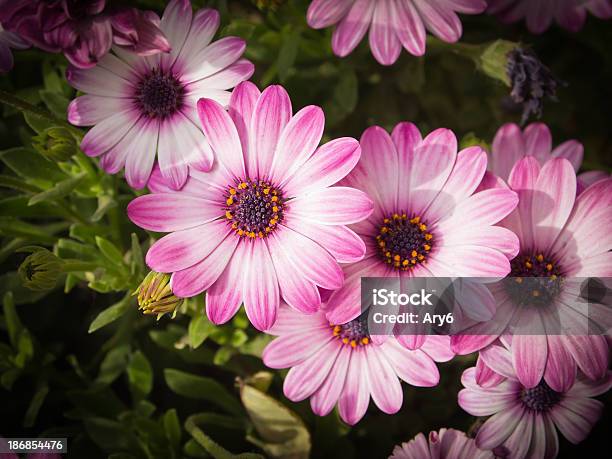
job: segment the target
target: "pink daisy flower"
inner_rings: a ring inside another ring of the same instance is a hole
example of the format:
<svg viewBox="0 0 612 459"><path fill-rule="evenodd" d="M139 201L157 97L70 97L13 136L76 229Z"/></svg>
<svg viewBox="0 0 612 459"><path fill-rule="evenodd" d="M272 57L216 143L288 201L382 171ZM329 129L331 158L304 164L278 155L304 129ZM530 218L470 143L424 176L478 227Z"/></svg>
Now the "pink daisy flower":
<svg viewBox="0 0 612 459"><path fill-rule="evenodd" d="M411 55L420 56L425 53L426 29L443 41L452 43L458 41L462 34L462 24L456 12L471 14L481 13L487 8L485 0L366 0L313 0L308 9L307 20L311 28L319 29L336 25L332 38L332 47L335 54L343 58L351 53L357 46L369 29L369 44L375 59L383 65L391 65L397 60L403 46Z"/></svg>
<svg viewBox="0 0 612 459"><path fill-rule="evenodd" d="M591 171L587 171L577 175L578 180L577 185L578 193L580 193L593 184L601 180L610 178L611 174L604 171L595 170Z"/></svg>
<svg viewBox="0 0 612 459"><path fill-rule="evenodd" d="M114 54L107 54L93 69L70 68L67 72L68 81L77 89L87 94L72 101L68 110L68 121L79 126L93 126L81 141L81 148L87 155L101 158L100 165L106 172L113 174L125 168L126 181L135 189L146 186L157 155L162 175L178 190L185 182L190 168L206 172L212 167L213 153L197 121L196 103L201 97L211 98L225 106L229 101L231 88L250 77L254 69L252 63L240 58L245 49L245 41L236 37L228 37L211 42L219 25L219 13L210 9L201 9L193 16L189 0L172 0L166 8L160 26L173 48L170 53L143 57L114 46Z"/></svg>
<svg viewBox="0 0 612 459"><path fill-rule="evenodd" d="M14 63L11 48L16 49L27 49L30 45L22 39L16 34L4 29L0 23L0 73L4 73L10 71L12 68Z"/></svg>
<svg viewBox="0 0 612 459"><path fill-rule="evenodd" d="M529 125L523 130L517 125L513 123L505 124L499 128L494 137L489 157L488 170L505 181L507 181L513 167L522 158L529 156L536 158L541 166L551 159L559 157L568 159L576 172L582 164L584 150L583 145L575 140L569 140L562 143L553 149L552 144L552 136L550 130L545 124L537 122Z"/></svg>
<svg viewBox="0 0 612 459"><path fill-rule="evenodd" d="M486 152L478 147L471 147L458 152L456 136L449 129L437 129L423 139L415 124L403 122L397 125L390 136L383 128L376 126L368 128L361 137L362 157L356 168L343 180L342 184L364 190L374 201L374 211L366 220L350 226L365 242L367 249L364 260L345 266L345 284L332 294L325 306L328 320L341 325L361 315L360 277L503 277L510 272L510 260L518 251L518 238L509 230L495 225L516 207L518 198L512 190L501 188L475 192L485 173L487 162ZM426 338L423 334L413 344L416 348Z"/></svg>
<svg viewBox="0 0 612 459"><path fill-rule="evenodd" d="M577 32L583 27L588 12L601 19L608 19L612 17L612 0L556 0L552 1L546 0L489 0L488 13L497 15L503 22L510 23L516 22L525 18L528 30L536 35L542 33L550 27L553 21L563 28L571 32Z"/></svg>
<svg viewBox="0 0 612 459"><path fill-rule="evenodd" d="M470 353L483 348L503 334L513 334L512 362L518 379L523 386L535 388L543 378L550 387L560 392L572 387L578 367L589 379L596 380L605 376L608 367L609 349L605 336L593 334L592 330L610 327L610 315L607 306L592 302L587 303L580 299L583 278L590 277L609 278L612 274L612 233L608 230L612 224L612 178L600 180L576 197L577 179L572 165L566 158L554 158L541 165L534 157L528 156L519 161L511 171L508 184L520 197L519 206L501 224L518 235L520 242L520 253L511 262L511 277L520 278L520 283L509 282L496 285L493 292L497 302L496 315L492 321L475 325L469 329L469 335L452 336L453 349L460 354ZM529 295L516 294L517 288Z"/></svg>
<svg viewBox="0 0 612 459"><path fill-rule="evenodd" d="M228 321L243 302L251 323L260 330L267 330L274 324L281 297L291 306L304 313L314 313L319 309L321 301L318 287L337 290L343 283L343 274L338 262L353 262L362 258L365 251L363 240L345 226L360 221L372 212L372 202L362 191L347 187L331 186L348 174L360 158L360 146L354 138L342 138L330 141L317 149L324 130L324 114L318 106L307 106L294 115L288 94L281 86L270 86L262 94L252 83L246 82L236 87L229 103L229 115L220 104L210 98L198 101L198 110L203 129L218 159L210 174L192 170L190 180L180 192L151 194L137 198L128 205L128 215L133 222L148 230L172 233L157 241L149 250L146 259L149 266L157 272L173 273L171 283L173 291L179 297L190 297L207 290L206 312L211 321L218 324Z"/></svg>
<svg viewBox="0 0 612 459"><path fill-rule="evenodd" d="M421 432L411 440L395 447L392 454L388 459L496 459L492 451L485 451L477 448L474 439L467 437L464 432L453 429L442 428L438 432L434 431L430 432L427 438Z"/></svg>
<svg viewBox="0 0 612 459"><path fill-rule="evenodd" d="M606 372L601 380L594 382L580 375L571 386L559 391L553 390L543 379L534 387L525 387L516 376L512 362L512 352L505 347L496 346L496 351L487 356L487 360L494 368L504 374L504 378L496 384L489 387L482 387L477 383L476 368L469 368L462 374L462 383L465 388L459 392L458 401L460 406L471 415L483 417L490 416L479 429L476 438L476 445L483 449L505 450L514 459L539 459L556 457L558 453L558 438L557 429L571 443L576 444L584 440L601 415L604 404L592 398L609 390L612 385L612 373Z"/></svg>
<svg viewBox="0 0 612 459"><path fill-rule="evenodd" d="M388 414L396 413L402 406L403 396L400 379L414 386L429 387L437 385L439 381L439 372L435 363L450 360L453 356L449 349L449 337L430 336L419 350L409 350L399 344L393 337L381 343L374 342L368 333L367 318L363 316L342 325L331 325L322 311L307 316L284 305L280 308L278 321L268 333L278 336L264 350L262 358L267 366L275 369L290 368L283 385L285 397L295 402L309 398L313 413L322 416L329 414L336 404L341 418L350 425L356 424L365 414L371 397L380 410Z"/></svg>

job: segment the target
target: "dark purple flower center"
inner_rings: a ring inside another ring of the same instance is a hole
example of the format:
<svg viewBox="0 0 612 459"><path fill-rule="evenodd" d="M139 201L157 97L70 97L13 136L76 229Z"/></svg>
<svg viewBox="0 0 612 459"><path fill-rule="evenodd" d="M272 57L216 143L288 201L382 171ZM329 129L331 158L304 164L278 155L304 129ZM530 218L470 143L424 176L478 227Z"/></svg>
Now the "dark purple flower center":
<svg viewBox="0 0 612 459"><path fill-rule="evenodd" d="M409 218L406 213L394 213L391 217L384 218L378 234L376 237L376 242L379 248L379 254L383 261L388 264L399 270L408 270L420 263L424 263L432 247L433 241L433 235L429 232L426 224L422 222L420 217L416 216Z"/></svg>
<svg viewBox="0 0 612 459"><path fill-rule="evenodd" d="M530 389L524 388L520 394L520 400L529 409L540 412L548 410L558 403L561 399L562 394L559 393L551 389L543 379L536 387Z"/></svg>
<svg viewBox="0 0 612 459"><path fill-rule="evenodd" d="M370 343L370 336L368 330L368 315L367 312L345 324L339 325L332 325L332 332L334 336L341 340L343 344L350 345L353 349L360 345L364 346Z"/></svg>
<svg viewBox="0 0 612 459"><path fill-rule="evenodd" d="M283 219L284 202L281 190L265 181L248 179L228 188L226 199L225 218L229 220L234 231L241 237L256 238L263 238L272 232Z"/></svg>
<svg viewBox="0 0 612 459"><path fill-rule="evenodd" d="M546 257L542 253L534 252L536 253L520 254L511 261L511 270L509 278L506 281L507 291L516 304L525 305L547 305L551 303L560 291L562 282L561 275L561 270L557 263Z"/></svg>
<svg viewBox="0 0 612 459"><path fill-rule="evenodd" d="M171 74L166 74L156 69L143 78L138 85L136 92L136 98L138 106L145 115L151 118L165 118L175 113L181 106L183 102L184 92L184 86Z"/></svg>

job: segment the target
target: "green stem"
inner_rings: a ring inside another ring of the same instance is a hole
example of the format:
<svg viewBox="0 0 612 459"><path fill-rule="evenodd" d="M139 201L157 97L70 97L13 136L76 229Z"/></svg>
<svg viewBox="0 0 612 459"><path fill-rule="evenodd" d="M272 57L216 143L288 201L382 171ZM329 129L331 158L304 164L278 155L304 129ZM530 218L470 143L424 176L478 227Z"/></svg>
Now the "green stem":
<svg viewBox="0 0 612 459"><path fill-rule="evenodd" d="M81 130L76 128L64 120L57 118L47 110L32 104L3 90L0 90L0 103L10 106L22 112L27 112L49 121L59 126L62 126L69 130L80 138L84 134Z"/></svg>
<svg viewBox="0 0 612 459"><path fill-rule="evenodd" d="M428 50L437 51L447 51L472 60L477 60L482 52L482 46L478 45L459 42L453 43L448 43L432 36L427 36L427 46Z"/></svg>
<svg viewBox="0 0 612 459"><path fill-rule="evenodd" d="M77 260L64 260L64 263L62 265L62 272L69 272L92 271L96 270L100 267L99 263L92 262L88 262Z"/></svg>

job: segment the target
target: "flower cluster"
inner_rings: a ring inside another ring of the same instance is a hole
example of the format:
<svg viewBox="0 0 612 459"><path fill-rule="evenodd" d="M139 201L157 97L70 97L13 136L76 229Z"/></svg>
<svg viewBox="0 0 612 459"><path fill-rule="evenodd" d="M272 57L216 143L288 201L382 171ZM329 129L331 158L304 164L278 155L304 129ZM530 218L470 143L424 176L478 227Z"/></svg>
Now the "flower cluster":
<svg viewBox="0 0 612 459"><path fill-rule="evenodd" d="M70 63L66 73L67 82L82 93L69 104L67 118L72 125L90 127L79 146L110 175L124 170L126 182L135 189L149 188L126 206L129 219L142 229L163 234L145 254L150 273L135 293L144 314L175 316L186 298L205 294L205 313L213 324L226 324L243 305L252 326L275 337L263 350L263 363L273 369L289 369L283 383L285 397L295 402L309 399L313 412L324 417L337 406L340 417L352 426L365 416L370 400L385 414L397 413L403 405L402 381L414 387L436 387L441 377L436 363L449 361L457 354L479 353L476 365L463 373L458 403L466 412L486 419L472 438L451 428L420 435L392 451L395 458L491 458L508 454L517 458L555 457L558 449L557 429L573 444L584 439L602 412L602 404L592 398L610 389L608 324L612 325L606 305L577 303L582 286L574 279L612 276L612 177L602 170L579 174L584 146L574 139L553 147L551 131L543 122L521 128L512 122L499 127L489 152L477 145L459 149L455 133L443 127L424 134L412 122L400 122L389 132L381 126L369 126L360 137L324 138L325 118L322 108L311 104L295 111L286 89L276 84L261 89L249 81L255 66L243 57L246 41L230 35L214 41L221 20L217 10L193 10L189 0L171 0L160 19L154 12L112 8L104 0L74 1L0 0L0 71L12 67L11 48L35 47L64 54ZM317 29L335 25L331 47L339 57L352 53L367 31L373 55L380 64L393 65L404 48L414 56L425 54L426 30L446 42L457 42L463 31L457 13L477 14L487 9L485 0L313 0L307 12L308 25ZM487 300L487 314L470 316L469 328L453 336L405 335L394 329L384 336L373 333L362 308L360 283L363 277L382 277L405 281L419 277L484 278L474 291ZM554 19L573 32L581 27L587 11L604 18L612 15L609 1L532 1L488 1L489 12L511 21L526 17L529 30L540 34ZM530 54L518 50L509 57L514 97L539 114L542 97L553 95L558 81ZM26 259L21 274L26 282L48 290L56 283L59 260L49 251L38 251ZM75 149L59 127L34 141L51 160ZM560 319L573 333L551 334ZM527 294L515 295L515 286L529 284ZM487 281L506 278L509 282L487 287ZM592 321L605 329L592 334Z"/></svg>

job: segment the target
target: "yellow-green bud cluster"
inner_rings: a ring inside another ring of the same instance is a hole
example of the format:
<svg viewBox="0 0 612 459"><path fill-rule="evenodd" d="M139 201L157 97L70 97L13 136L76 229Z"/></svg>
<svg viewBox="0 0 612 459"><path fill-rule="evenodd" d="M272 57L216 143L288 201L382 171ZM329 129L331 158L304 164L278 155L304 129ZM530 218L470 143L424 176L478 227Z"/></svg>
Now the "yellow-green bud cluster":
<svg viewBox="0 0 612 459"><path fill-rule="evenodd" d="M134 293L137 297L139 308L145 314L156 314L158 321L165 313L172 313L172 319L176 316L177 309L182 305L184 299L176 296L172 291L170 283L171 278L169 274L150 271Z"/></svg>

